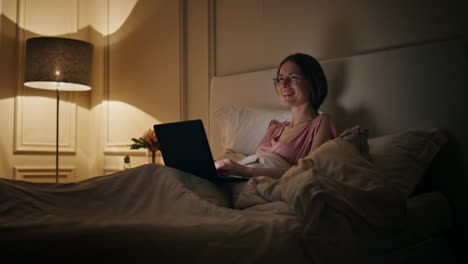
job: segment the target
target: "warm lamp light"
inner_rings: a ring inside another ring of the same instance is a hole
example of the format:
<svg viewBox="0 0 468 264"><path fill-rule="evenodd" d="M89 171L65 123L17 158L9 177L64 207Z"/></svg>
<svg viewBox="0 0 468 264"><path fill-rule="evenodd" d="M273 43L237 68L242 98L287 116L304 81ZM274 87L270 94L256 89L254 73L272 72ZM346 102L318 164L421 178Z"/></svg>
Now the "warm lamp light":
<svg viewBox="0 0 468 264"><path fill-rule="evenodd" d="M56 181L58 184L59 168L58 162L59 156L59 111L60 91L87 91L91 89L90 85L92 65L93 45L83 41L71 39L48 37L29 38L26 43L26 50L25 73L24 85L33 88L51 90L56 90L57 105L56 118Z"/></svg>

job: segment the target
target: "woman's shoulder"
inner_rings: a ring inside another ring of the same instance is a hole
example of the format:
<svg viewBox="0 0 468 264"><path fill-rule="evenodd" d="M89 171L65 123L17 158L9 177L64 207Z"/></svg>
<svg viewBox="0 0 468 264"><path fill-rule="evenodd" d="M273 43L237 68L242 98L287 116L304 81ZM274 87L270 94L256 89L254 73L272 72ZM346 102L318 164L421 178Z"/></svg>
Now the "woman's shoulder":
<svg viewBox="0 0 468 264"><path fill-rule="evenodd" d="M330 114L324 113L319 113L317 117L318 118L320 118L322 120L333 120L333 118Z"/></svg>
<svg viewBox="0 0 468 264"><path fill-rule="evenodd" d="M271 131L271 132L275 131L279 131L280 130L288 124L290 123L288 122L279 122L278 120L274 119L272 120L271 120L267 128L267 131Z"/></svg>
<svg viewBox="0 0 468 264"><path fill-rule="evenodd" d="M323 122L329 122L333 123L334 121L333 117L329 114L323 113L319 113L312 121L312 122L314 125L314 126L318 125Z"/></svg>
<svg viewBox="0 0 468 264"><path fill-rule="evenodd" d="M330 114L322 113L320 113L314 120L314 130L316 131L321 128L323 129L330 130L331 133L333 138L336 137L336 133L335 122L333 118Z"/></svg>
<svg viewBox="0 0 468 264"><path fill-rule="evenodd" d="M279 122L278 120L274 119L270 121L269 126L276 126L280 127L288 125L291 122L287 121L283 122Z"/></svg>

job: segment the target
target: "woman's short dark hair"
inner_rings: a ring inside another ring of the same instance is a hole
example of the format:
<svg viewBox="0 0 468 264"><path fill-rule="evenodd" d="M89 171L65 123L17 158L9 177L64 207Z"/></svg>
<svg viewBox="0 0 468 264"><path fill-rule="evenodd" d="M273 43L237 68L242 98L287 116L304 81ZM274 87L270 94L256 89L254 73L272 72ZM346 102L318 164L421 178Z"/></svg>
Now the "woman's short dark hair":
<svg viewBox="0 0 468 264"><path fill-rule="evenodd" d="M309 55L301 53L298 53L287 56L279 65L277 72L278 76L280 69L283 64L289 61L295 63L301 70L302 75L305 79L309 80L310 84L310 101L314 110L317 111L323 102L327 95L328 91L328 86L326 78L323 70L320 64L316 59Z"/></svg>

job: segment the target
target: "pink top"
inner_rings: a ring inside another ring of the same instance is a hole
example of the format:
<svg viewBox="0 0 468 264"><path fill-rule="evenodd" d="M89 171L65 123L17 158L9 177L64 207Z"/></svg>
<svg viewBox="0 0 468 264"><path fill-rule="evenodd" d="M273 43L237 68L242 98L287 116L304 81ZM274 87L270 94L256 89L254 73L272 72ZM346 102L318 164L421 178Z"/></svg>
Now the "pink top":
<svg viewBox="0 0 468 264"><path fill-rule="evenodd" d="M309 123L295 131L287 138L280 141L278 140L286 126L290 125L290 122L286 122L280 123L276 120L270 121L266 134L254 153L269 152L277 154L283 158L292 165L297 164L298 160L304 157L310 153L313 140L323 120L326 120L323 122L330 122L330 125L332 138L336 138L336 130L334 122L330 116L326 114L319 114L316 118L308 122Z"/></svg>

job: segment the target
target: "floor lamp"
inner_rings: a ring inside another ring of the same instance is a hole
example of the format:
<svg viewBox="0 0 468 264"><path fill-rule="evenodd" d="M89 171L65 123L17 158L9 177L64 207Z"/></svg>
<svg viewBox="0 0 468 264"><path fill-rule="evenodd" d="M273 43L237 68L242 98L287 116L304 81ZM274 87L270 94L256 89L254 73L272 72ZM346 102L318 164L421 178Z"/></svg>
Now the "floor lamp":
<svg viewBox="0 0 468 264"><path fill-rule="evenodd" d="M91 89L90 85L93 50L93 45L83 41L71 39L51 37L39 37L37 38L31 38L26 41L26 52L24 85L28 87L40 89L52 90L56 90L56 183L58 183L59 173L59 113L60 91L87 91Z"/></svg>

